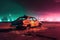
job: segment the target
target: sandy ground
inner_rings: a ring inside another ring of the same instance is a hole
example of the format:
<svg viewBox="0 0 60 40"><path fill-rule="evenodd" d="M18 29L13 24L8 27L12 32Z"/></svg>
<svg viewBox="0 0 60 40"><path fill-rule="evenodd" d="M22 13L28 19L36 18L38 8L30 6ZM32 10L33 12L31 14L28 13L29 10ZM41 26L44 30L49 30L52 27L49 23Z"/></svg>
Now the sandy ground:
<svg viewBox="0 0 60 40"><path fill-rule="evenodd" d="M26 30L21 31L21 30L8 31L4 32L5 31L1 32L1 30L0 31L0 40L60 40L60 23L45 23L47 22L43 23L42 28L38 27L40 28L33 28ZM0 23L0 30L1 29L6 29L10 28L10 23ZM33 30L33 31L32 32L32 30Z"/></svg>

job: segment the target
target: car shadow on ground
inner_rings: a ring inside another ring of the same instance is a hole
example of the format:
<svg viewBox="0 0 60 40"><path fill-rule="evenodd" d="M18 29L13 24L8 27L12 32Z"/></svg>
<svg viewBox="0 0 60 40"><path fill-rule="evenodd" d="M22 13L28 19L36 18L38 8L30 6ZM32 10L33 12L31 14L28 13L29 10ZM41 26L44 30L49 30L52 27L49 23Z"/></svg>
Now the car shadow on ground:
<svg viewBox="0 0 60 40"><path fill-rule="evenodd" d="M0 32L8 32L12 31L12 29L0 29Z"/></svg>
<svg viewBox="0 0 60 40"><path fill-rule="evenodd" d="M26 30L24 29L20 29L14 28L10 28L8 29L0 29L0 32L7 32L19 30L17 31Z"/></svg>

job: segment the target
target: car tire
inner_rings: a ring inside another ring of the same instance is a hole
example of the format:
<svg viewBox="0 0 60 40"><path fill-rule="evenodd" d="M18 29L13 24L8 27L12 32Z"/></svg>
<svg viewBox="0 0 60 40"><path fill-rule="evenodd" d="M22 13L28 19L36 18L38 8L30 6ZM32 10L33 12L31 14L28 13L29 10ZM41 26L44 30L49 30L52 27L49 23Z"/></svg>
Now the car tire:
<svg viewBox="0 0 60 40"><path fill-rule="evenodd" d="M42 23L38 23L40 24L37 26L41 27L42 25Z"/></svg>
<svg viewBox="0 0 60 40"><path fill-rule="evenodd" d="M30 29L31 25L29 25L31 24L27 25L27 29Z"/></svg>

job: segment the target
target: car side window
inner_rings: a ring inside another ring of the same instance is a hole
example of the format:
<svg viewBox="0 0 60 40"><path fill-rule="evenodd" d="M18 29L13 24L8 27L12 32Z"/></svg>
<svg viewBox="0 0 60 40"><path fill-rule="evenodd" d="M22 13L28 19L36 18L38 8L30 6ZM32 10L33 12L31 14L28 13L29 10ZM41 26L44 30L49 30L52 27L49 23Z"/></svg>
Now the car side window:
<svg viewBox="0 0 60 40"><path fill-rule="evenodd" d="M35 18L33 18L33 20L38 20Z"/></svg>
<svg viewBox="0 0 60 40"><path fill-rule="evenodd" d="M21 18L18 20L25 20L25 18Z"/></svg>
<svg viewBox="0 0 60 40"><path fill-rule="evenodd" d="M29 20L33 20L31 17Z"/></svg>

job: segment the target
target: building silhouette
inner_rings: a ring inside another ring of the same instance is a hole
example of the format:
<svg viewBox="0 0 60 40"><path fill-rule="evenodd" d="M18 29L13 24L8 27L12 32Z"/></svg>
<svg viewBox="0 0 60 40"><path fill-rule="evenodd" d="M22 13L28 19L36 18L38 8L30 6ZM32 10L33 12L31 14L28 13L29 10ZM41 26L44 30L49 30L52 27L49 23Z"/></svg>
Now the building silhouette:
<svg viewBox="0 0 60 40"><path fill-rule="evenodd" d="M12 21L11 15L10 13L8 17L9 21Z"/></svg>
<svg viewBox="0 0 60 40"><path fill-rule="evenodd" d="M11 14L7 15L9 16L5 16L1 18L1 22L11 22L12 21Z"/></svg>
<svg viewBox="0 0 60 40"><path fill-rule="evenodd" d="M1 21L2 19L2 22L7 22L8 20L8 18L6 17L2 17Z"/></svg>

